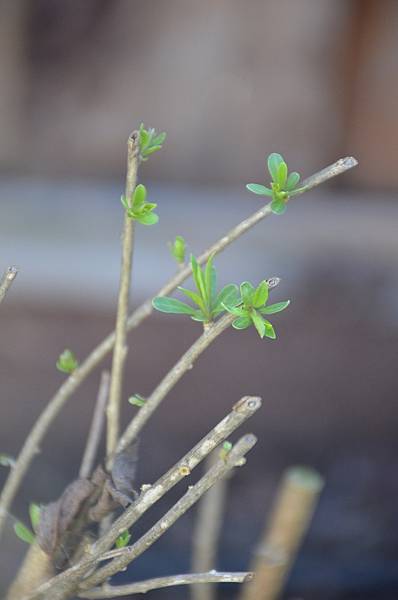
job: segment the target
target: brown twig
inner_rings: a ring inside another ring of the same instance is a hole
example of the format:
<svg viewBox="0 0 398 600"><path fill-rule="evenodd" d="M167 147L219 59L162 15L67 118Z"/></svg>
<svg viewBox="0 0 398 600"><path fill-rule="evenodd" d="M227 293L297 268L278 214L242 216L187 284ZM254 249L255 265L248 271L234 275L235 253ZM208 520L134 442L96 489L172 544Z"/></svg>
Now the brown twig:
<svg viewBox="0 0 398 600"><path fill-rule="evenodd" d="M9 266L0 280L0 303L3 301L8 291L16 277L18 272L17 268L13 266Z"/></svg>
<svg viewBox="0 0 398 600"><path fill-rule="evenodd" d="M133 545L124 549L124 553L99 569L80 585L81 589L88 589L105 581L111 576L124 569L133 561L144 552L155 542L190 508L221 478L225 476L234 468L242 464L242 459L256 443L256 436L249 434L240 439L233 447L225 459L219 459L216 463L196 484L192 486L156 524Z"/></svg>
<svg viewBox="0 0 398 600"><path fill-rule="evenodd" d="M253 581L245 585L242 594L242 600L276 600L279 596L290 570L301 542L309 526L318 498L323 486L323 480L316 472L306 468L297 467L288 470L283 478L275 503L269 524L265 530L259 546L255 554L252 567L255 574Z"/></svg>
<svg viewBox="0 0 398 600"><path fill-rule="evenodd" d="M193 585L223 583L244 583L250 580L253 575L249 572L219 572L213 571L211 572L181 574L155 578L130 584L119 586L113 586L105 585L99 588L84 592L79 593L79 597L92 600L97 599L111 598L141 593L145 593L152 590L181 585Z"/></svg>
<svg viewBox="0 0 398 600"><path fill-rule="evenodd" d="M128 349L126 344L130 289L134 238L134 221L129 216L125 209L122 243L122 258L116 322L109 398L107 409L107 447L108 467L110 467L119 436L120 420L120 410L124 367ZM125 193L126 201L129 202L136 186L139 157L139 135L136 130L129 137L128 142L126 188Z"/></svg>
<svg viewBox="0 0 398 600"><path fill-rule="evenodd" d="M150 417L168 393L188 370L191 369L196 360L224 330L230 326L235 316L228 313L221 318L201 335L196 341L183 355L162 380L145 402L133 418L120 439L116 451L121 452L134 441Z"/></svg>
<svg viewBox="0 0 398 600"><path fill-rule="evenodd" d="M7 512L24 476L32 461L47 430L68 399L86 378L101 362L112 349L115 341L115 335L113 331L96 347L74 372L66 380L55 394L39 417L26 439L17 459L14 467L10 472L0 496L0 537L3 529ZM226 234L197 258L199 264L204 264L211 254L218 254L231 244L243 234L262 220L272 214L269 203L248 218L244 220ZM332 165L305 180L302 185L310 189L325 182L331 178L339 175L356 166L357 162L353 157L346 157L337 161ZM136 327L153 312L151 299L148 299L129 316L127 323L127 330L130 331ZM165 296L175 290L191 273L191 268L188 264L154 295L159 296Z"/></svg>
<svg viewBox="0 0 398 600"><path fill-rule="evenodd" d="M110 375L108 371L102 371L98 393L90 429L79 473L79 478L88 478L93 470L96 455L101 438L105 419L105 411L108 399L109 389Z"/></svg>
<svg viewBox="0 0 398 600"><path fill-rule="evenodd" d="M234 405L232 411L223 419L183 457L168 471L153 484L145 488L135 502L113 523L111 527L88 551L86 555L80 562L43 585L30 596L29 600L41 599L47 593L50 597L57 590L63 591L76 588L83 577L108 551L113 545L118 536L127 529L131 528L148 509L152 506L171 489L189 474L199 463L234 431L259 409L261 405L261 398L248 396L243 398ZM106 558L113 557L107 554Z"/></svg>
<svg viewBox="0 0 398 600"><path fill-rule="evenodd" d="M193 536L192 549L193 554L192 559L192 571L197 572L208 572L216 567L217 559L217 547L222 526L223 516L228 483L228 478L225 477L217 482L202 499L198 506L198 512ZM191 595L194 600L214 600L216 597L216 588L211 585L204 584L202 585L193 585L191 589ZM205 470L209 469L220 459L220 450L216 450L206 458Z"/></svg>

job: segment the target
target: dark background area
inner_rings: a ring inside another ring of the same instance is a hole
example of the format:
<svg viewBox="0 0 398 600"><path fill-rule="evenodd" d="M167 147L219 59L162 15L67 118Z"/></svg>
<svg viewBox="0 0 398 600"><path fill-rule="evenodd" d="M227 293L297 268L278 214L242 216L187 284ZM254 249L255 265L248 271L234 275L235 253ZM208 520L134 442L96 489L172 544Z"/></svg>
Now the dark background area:
<svg viewBox="0 0 398 600"><path fill-rule="evenodd" d="M345 155L356 155L361 165L342 178L291 203L285 216L267 219L216 260L222 282L280 275L282 282L274 293L275 300L292 298L290 309L274 318L278 341L261 341L254 332L226 331L172 391L142 436L139 484L153 481L218 421L243 394L262 395L264 407L244 429L260 437L245 466L232 479L217 568L245 569L285 467L304 463L319 470L327 484L284 597L312 599L394 599L398 596L397 435L398 249L397 226L397 45L398 5L391 0L334 1L319 0L229 2L90 0L78 4L67 0L3 0L0 9L0 268L17 263L21 272L0 311L0 451L16 455L29 428L64 378L54 367L59 352L70 346L81 359L113 328L119 264L120 206L127 135L141 120L169 133L165 148L141 169L152 199L159 203L160 226L138 229L132 305L154 294L174 270L165 242L182 233L195 255L261 204L243 189L247 181L264 181L265 156L275 150L284 154L290 167L307 175ZM50 502L76 475L98 383L97 372L79 389L53 425L13 507L13 515L26 521L28 501ZM201 331L197 323L157 313L131 335L124 395L148 393ZM188 570L190 541L195 513L193 509L122 577L124 581ZM11 579L26 548L14 537L11 517L0 562L0 593ZM184 491L183 483L137 524L134 535L142 533ZM147 594L153 599L169 597L166 590ZM220 597L233 597L233 587L220 590ZM173 597L187 598L187 590L175 589ZM133 409L125 406L125 420Z"/></svg>

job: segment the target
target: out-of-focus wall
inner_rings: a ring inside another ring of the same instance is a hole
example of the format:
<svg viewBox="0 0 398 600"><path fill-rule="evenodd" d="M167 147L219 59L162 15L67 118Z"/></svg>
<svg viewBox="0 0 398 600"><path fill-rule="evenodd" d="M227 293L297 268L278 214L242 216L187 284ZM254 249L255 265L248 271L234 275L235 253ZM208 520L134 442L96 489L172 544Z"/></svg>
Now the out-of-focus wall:
<svg viewBox="0 0 398 600"><path fill-rule="evenodd" d="M344 0L266 0L217 0L170 0L163 2L152 0L86 0L82 4L70 0L14 0L2 0L1 4L0 101L0 160L3 167L45 174L119 174L124 161L123 139L140 120L169 132L169 142L161 161L152 161L147 176L180 180L233 182L262 177L265 153L276 150L286 154L295 167L313 170L331 161L344 150L354 153L355 147L347 148L344 116L347 105L346 58L351 46L352 20L356 18L355 2Z"/></svg>

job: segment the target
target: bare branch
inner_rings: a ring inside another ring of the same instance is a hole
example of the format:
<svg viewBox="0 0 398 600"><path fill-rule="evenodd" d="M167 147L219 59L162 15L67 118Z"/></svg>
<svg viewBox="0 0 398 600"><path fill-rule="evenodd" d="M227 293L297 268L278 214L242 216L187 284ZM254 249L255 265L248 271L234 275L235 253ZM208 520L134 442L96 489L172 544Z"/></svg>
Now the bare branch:
<svg viewBox="0 0 398 600"><path fill-rule="evenodd" d="M252 578L253 574L249 572L221 572L212 571L210 572L182 574L155 578L130 584L119 586L112 586L106 585L90 591L78 593L80 598L93 599L113 598L132 594L145 593L152 590L181 585L192 585L222 583L243 583L248 581Z"/></svg>
<svg viewBox="0 0 398 600"><path fill-rule="evenodd" d="M219 459L215 465L194 485L188 488L187 492L176 503L156 524L133 545L124 549L124 553L110 562L90 576L81 585L81 589L88 589L105 581L111 576L124 569L151 546L155 542L190 508L202 497L205 492L221 478L228 474L232 469L242 464L242 459L256 443L256 437L251 434L247 434L238 441L224 459Z"/></svg>
<svg viewBox="0 0 398 600"><path fill-rule="evenodd" d="M315 471L301 467L297 467L288 470L284 476L275 502L269 525L264 531L262 539L254 557L253 566L255 577L252 582L245 585L242 594L242 600L275 600L279 598L300 544L309 526L318 498L323 486L323 480Z"/></svg>
<svg viewBox="0 0 398 600"><path fill-rule="evenodd" d="M115 332L115 341L113 353L109 400L107 407L107 448L108 466L110 467L119 436L120 420L120 409L123 379L124 367L128 349L126 343L131 277L134 234L134 221L128 215L125 209L122 243L122 259L116 323ZM126 199L129 203L136 186L139 157L139 133L135 131L129 136L128 143L126 187L125 192Z"/></svg>
<svg viewBox="0 0 398 600"><path fill-rule="evenodd" d="M184 354L162 380L133 418L120 439L117 448L118 453L122 451L135 440L142 429L150 417L168 393L188 370L192 368L193 364L200 355L224 330L230 326L235 316L228 313L203 333L191 347Z"/></svg>
<svg viewBox="0 0 398 600"><path fill-rule="evenodd" d="M113 524L109 530L89 549L85 557L77 564L40 587L28 600L33 600L41 597L44 593L54 594L57 589L70 589L74 590L83 577L104 555L113 545L118 536L124 531L131 528L146 511L183 479L188 476L199 463L234 431L259 409L261 405L261 398L246 396L237 402L233 407L231 412L221 421L166 473L150 486L146 486L138 498ZM107 553L106 559L112 557L111 553Z"/></svg>
<svg viewBox="0 0 398 600"><path fill-rule="evenodd" d="M94 410L92 421L79 473L79 477L84 478L88 478L92 471L95 463L95 459L102 434L105 417L105 410L108 398L109 390L110 374L106 371L102 371L101 378L96 403Z"/></svg>
<svg viewBox="0 0 398 600"><path fill-rule="evenodd" d="M192 549L193 553L192 562L192 570L195 572L208 572L215 568L217 563L217 548L222 526L223 518L228 482L228 478L226 477L217 482L202 499L198 506L198 512L193 537ZM216 588L211 585L193 585L191 592L193 600L214 600L216 597ZM216 450L207 457L205 469L207 470L211 468L219 458L219 451Z"/></svg>
<svg viewBox="0 0 398 600"><path fill-rule="evenodd" d="M95 348L76 370L73 374L69 376L49 402L41 414L27 437L15 464L7 479L0 497L0 536L4 525L6 514L25 474L31 463L47 430L62 408L64 404L91 372L96 368L112 349L115 341L115 333L112 332ZM232 229L198 257L198 263L203 265L211 254L218 254L243 234L262 220L272 214L269 203ZM342 159L304 181L304 185L309 189L355 166L358 162L350 156ZM127 330L130 331L136 327L152 313L152 306L151 299L148 299L129 316L127 323ZM186 266L155 294L155 296L164 296L175 290L192 272L190 266Z"/></svg>
<svg viewBox="0 0 398 600"><path fill-rule="evenodd" d="M17 268L13 266L9 266L3 275L0 281L0 303L3 301L8 291L16 277L18 272Z"/></svg>

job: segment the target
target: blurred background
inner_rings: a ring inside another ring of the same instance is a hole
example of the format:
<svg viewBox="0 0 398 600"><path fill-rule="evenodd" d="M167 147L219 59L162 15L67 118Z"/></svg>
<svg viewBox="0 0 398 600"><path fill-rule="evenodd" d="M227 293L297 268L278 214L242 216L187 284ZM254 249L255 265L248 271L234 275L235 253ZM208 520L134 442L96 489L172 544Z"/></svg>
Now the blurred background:
<svg viewBox="0 0 398 600"><path fill-rule="evenodd" d="M260 341L253 331L225 333L172 392L143 434L138 484L153 481L203 435L245 394L262 395L264 408L247 427L261 438L246 466L232 480L217 568L244 570L284 468L303 463L318 469L327 481L323 496L284 595L290 599L394 599L398 596L397 431L398 256L397 205L398 3L393 0L223 0L213 1L64 0L0 0L0 269L16 264L20 275L0 310L0 451L16 455L31 425L64 378L54 367L61 350L71 347L81 359L113 328L119 264L121 209L127 135L142 122L168 133L166 144L139 172L160 215L159 227L137 227L132 305L154 294L176 269L165 244L181 233L195 255L261 206L261 199L245 191L246 182L264 182L266 157L272 151L283 153L291 169L310 175L344 155L354 155L361 163L355 170L291 203L285 216L264 221L217 259L221 283L279 275L283 279L273 298L293 300L287 312L273 318L279 338L277 342ZM54 500L76 475L98 383L98 372L80 388L51 429L13 507L13 514L27 522L27 502ZM146 321L131 337L124 396L137 392L146 396L200 332L198 323L158 314ZM187 571L194 509L118 581ZM14 574L25 549L8 526L7 551L0 559L0 594ZM135 530L137 536L182 493L184 486L169 495ZM220 597L233 598L235 588L220 588ZM150 593L149 598L166 598L168 591ZM175 590L173 598L187 598L187 591Z"/></svg>

